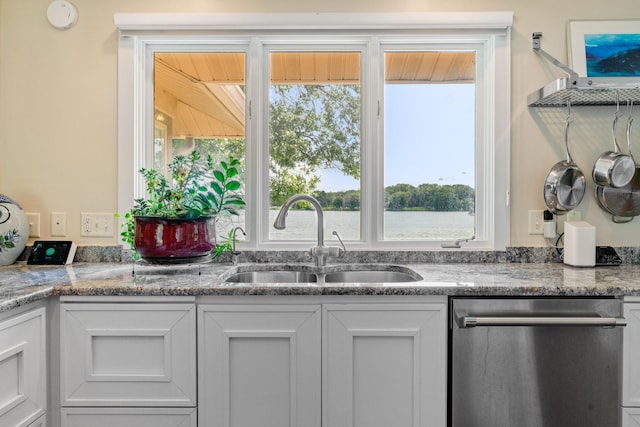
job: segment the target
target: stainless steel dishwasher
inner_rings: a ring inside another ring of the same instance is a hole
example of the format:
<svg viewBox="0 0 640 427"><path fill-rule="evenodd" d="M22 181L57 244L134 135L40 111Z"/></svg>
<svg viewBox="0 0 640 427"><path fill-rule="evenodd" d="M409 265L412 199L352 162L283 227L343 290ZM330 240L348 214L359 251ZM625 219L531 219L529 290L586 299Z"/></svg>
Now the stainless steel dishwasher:
<svg viewBox="0 0 640 427"><path fill-rule="evenodd" d="M621 350L623 318L621 301L611 298L589 298L473 299L453 298L451 302L451 347L449 421L451 427L614 427L619 425L619 357Z"/></svg>

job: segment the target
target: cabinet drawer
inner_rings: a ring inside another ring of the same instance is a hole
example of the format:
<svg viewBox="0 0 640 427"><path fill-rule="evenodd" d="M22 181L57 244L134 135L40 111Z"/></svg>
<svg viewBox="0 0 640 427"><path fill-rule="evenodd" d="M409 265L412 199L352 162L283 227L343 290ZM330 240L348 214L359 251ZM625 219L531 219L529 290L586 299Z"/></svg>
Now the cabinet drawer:
<svg viewBox="0 0 640 427"><path fill-rule="evenodd" d="M43 415L33 423L29 424L29 427L46 427L46 415Z"/></svg>
<svg viewBox="0 0 640 427"><path fill-rule="evenodd" d="M132 303L84 304L69 303L61 305L61 400L63 406L196 406L196 353L195 308L194 304L136 304Z"/></svg>
<svg viewBox="0 0 640 427"><path fill-rule="evenodd" d="M640 408L621 408L621 423L622 427L640 427Z"/></svg>
<svg viewBox="0 0 640 427"><path fill-rule="evenodd" d="M197 417L195 408L77 408L62 408L62 427L167 427L197 427Z"/></svg>
<svg viewBox="0 0 640 427"><path fill-rule="evenodd" d="M22 427L28 425L44 414L46 406L46 384L45 321L45 308L40 308L9 319L0 323L0 426L13 426Z"/></svg>

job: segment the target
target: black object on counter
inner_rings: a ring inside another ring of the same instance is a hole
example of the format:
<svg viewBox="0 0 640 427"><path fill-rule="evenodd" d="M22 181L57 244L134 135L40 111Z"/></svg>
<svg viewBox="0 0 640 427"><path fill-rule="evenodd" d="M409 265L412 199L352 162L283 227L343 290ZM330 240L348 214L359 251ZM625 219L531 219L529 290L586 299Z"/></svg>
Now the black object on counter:
<svg viewBox="0 0 640 427"><path fill-rule="evenodd" d="M615 266L623 264L621 260L614 248L609 246L596 246L596 266Z"/></svg>
<svg viewBox="0 0 640 427"><path fill-rule="evenodd" d="M71 241L35 241L27 262L27 264L41 265L63 265L72 263L76 250L76 245Z"/></svg>

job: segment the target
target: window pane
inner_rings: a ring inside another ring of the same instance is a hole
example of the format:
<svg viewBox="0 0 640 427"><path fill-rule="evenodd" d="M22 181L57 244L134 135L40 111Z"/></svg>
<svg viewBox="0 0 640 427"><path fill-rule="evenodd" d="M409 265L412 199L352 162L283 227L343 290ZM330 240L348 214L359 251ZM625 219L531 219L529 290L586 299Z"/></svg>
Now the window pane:
<svg viewBox="0 0 640 427"><path fill-rule="evenodd" d="M166 166L178 155L185 155L196 149L204 156L211 155L216 164L232 155L244 164L245 140L245 52L157 52L154 57L154 108L155 114L154 169L166 171ZM216 230L218 238L227 236L229 230L237 225L244 226L244 209L239 217L220 217L216 226ZM244 176L239 180L244 183Z"/></svg>
<svg viewBox="0 0 640 427"><path fill-rule="evenodd" d="M344 239L355 240L360 239L360 141L361 119L360 52L271 52L270 60L269 142L270 146L269 169L270 223L274 220L280 206L290 197L296 194L310 194L317 198L325 212L325 235L329 236L332 230L338 231ZM269 229L269 240L316 240L316 214L309 204L303 202L296 205L288 214L286 230Z"/></svg>
<svg viewBox="0 0 640 427"><path fill-rule="evenodd" d="M475 62L474 52L385 52L384 133L384 240L447 240L472 237L475 229Z"/></svg>

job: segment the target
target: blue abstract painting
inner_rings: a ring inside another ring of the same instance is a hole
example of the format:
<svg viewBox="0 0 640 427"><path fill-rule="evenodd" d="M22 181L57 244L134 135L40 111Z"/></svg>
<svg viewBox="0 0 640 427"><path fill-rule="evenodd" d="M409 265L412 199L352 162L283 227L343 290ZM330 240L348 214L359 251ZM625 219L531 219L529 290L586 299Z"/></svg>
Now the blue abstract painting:
<svg viewBox="0 0 640 427"><path fill-rule="evenodd" d="M619 77L640 76L640 34L584 34L587 74L588 77Z"/></svg>

